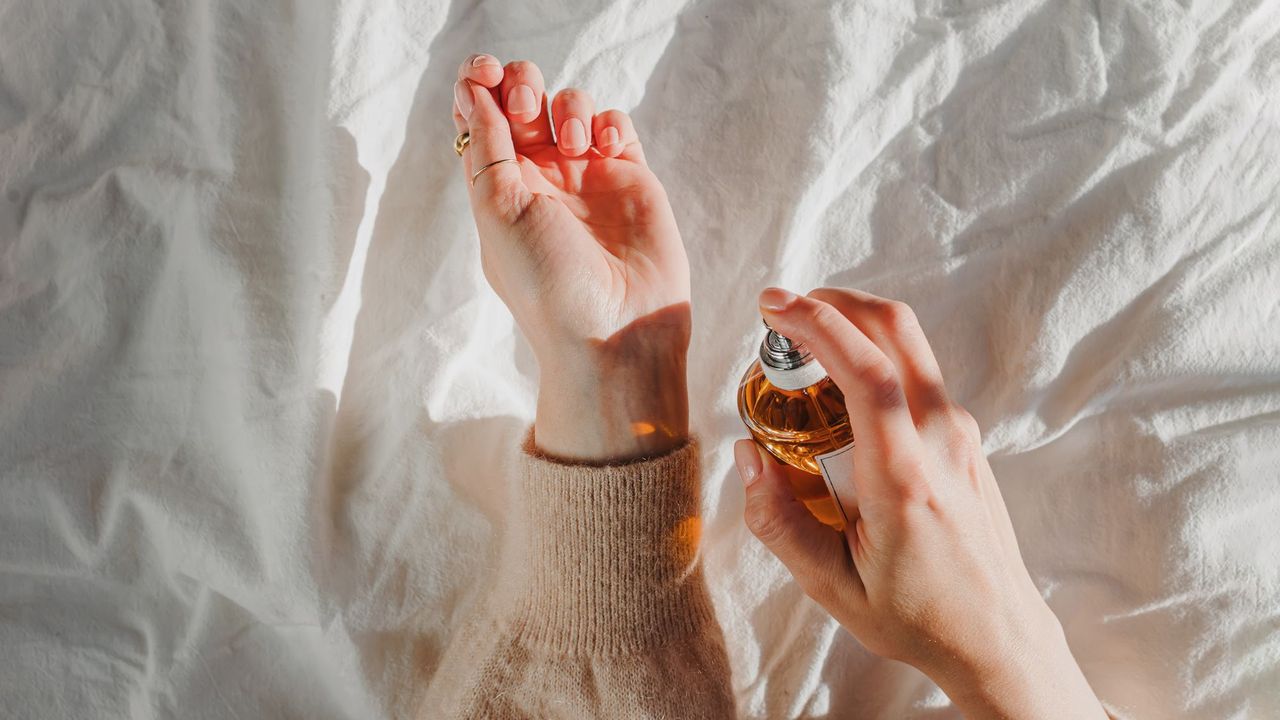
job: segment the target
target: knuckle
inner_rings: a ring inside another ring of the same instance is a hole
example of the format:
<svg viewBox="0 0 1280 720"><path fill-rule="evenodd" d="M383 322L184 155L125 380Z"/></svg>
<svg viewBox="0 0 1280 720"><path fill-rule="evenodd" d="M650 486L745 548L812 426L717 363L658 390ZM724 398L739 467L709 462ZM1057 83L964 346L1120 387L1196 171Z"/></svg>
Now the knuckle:
<svg viewBox="0 0 1280 720"><path fill-rule="evenodd" d="M929 503L932 492L924 466L924 460L918 454L890 449L885 450L886 489L896 501L891 507L893 522L900 527L911 526L916 521L915 507Z"/></svg>
<svg viewBox="0 0 1280 720"><path fill-rule="evenodd" d="M807 303L804 312L812 327L812 333L816 335L832 336L837 335L841 327L847 320L832 306L817 299Z"/></svg>
<svg viewBox="0 0 1280 720"><path fill-rule="evenodd" d="M885 359L878 358L869 362L861 372L861 379L868 390L869 396L876 407L882 410L891 410L901 407L905 402L901 381L895 368Z"/></svg>
<svg viewBox="0 0 1280 720"><path fill-rule="evenodd" d="M762 542L767 546L772 546L785 537L787 532L787 528L773 506L771 499L762 495L757 495L748 498L744 515L744 521L749 530Z"/></svg>
<svg viewBox="0 0 1280 720"><path fill-rule="evenodd" d="M931 490L927 482L920 478L911 477L902 479L891 485L891 491L898 501L896 522L901 527L912 527L917 525L917 516L914 510L928 504L932 496Z"/></svg>
<svg viewBox="0 0 1280 720"><path fill-rule="evenodd" d="M903 302L894 300L886 300L877 308L882 321L891 331L898 333L910 333L917 332L920 328L917 316L909 305Z"/></svg>
<svg viewBox="0 0 1280 720"><path fill-rule="evenodd" d="M584 91L577 88L566 88L557 93L557 101L562 103L573 104L590 102L590 96Z"/></svg>
<svg viewBox="0 0 1280 720"><path fill-rule="evenodd" d="M964 408L957 404L952 404L948 409L948 417L951 423L962 435L971 440L975 441L980 439L981 434L979 425L975 418Z"/></svg>
<svg viewBox="0 0 1280 720"><path fill-rule="evenodd" d="M953 464L957 463L962 465L968 460L973 458L980 448L979 443L967 433L957 429L953 429L944 436L943 441L945 445L947 459Z"/></svg>
<svg viewBox="0 0 1280 720"><path fill-rule="evenodd" d="M918 413L920 419L917 423L917 427L933 424L940 416L946 418L950 417L950 401L945 388L942 384L925 381L919 381L919 385L916 389L912 402L913 413Z"/></svg>
<svg viewBox="0 0 1280 720"><path fill-rule="evenodd" d="M528 74L536 70L536 66L532 62L525 60L517 60L506 63L505 71L510 74L520 76Z"/></svg>

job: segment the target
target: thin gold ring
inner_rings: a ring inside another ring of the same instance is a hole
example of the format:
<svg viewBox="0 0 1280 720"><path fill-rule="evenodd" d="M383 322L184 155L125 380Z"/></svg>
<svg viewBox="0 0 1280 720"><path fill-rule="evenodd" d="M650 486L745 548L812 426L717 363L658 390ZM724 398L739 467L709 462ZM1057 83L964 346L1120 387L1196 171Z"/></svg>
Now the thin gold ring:
<svg viewBox="0 0 1280 720"><path fill-rule="evenodd" d="M454 146L455 151L458 156L462 155L464 150L468 147L470 140L470 136L469 132L462 132L455 137Z"/></svg>
<svg viewBox="0 0 1280 720"><path fill-rule="evenodd" d="M471 184L473 187L477 177L489 169L502 163L511 162L517 162L516 158L504 158L489 163L483 166L472 175L471 180Z"/></svg>

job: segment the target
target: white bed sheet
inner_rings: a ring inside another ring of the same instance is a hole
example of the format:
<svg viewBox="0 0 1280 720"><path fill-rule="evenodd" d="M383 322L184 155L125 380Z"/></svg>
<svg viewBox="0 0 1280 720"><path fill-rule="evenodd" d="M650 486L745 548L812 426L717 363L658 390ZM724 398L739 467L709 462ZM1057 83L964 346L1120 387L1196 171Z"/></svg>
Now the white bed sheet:
<svg viewBox="0 0 1280 720"><path fill-rule="evenodd" d="M693 422L704 443L706 567L732 658L735 689L744 717L956 717L936 687L909 667L872 658L807 599L744 529L729 445L743 434L731 399L758 335L753 298L764 284L856 286L915 306L956 396L977 416L1032 573L1060 618L1086 674L1118 718L1280 717L1280 4L1271 0L1159 2L621 2L552 0L528 3L63 0L0 3L0 718L409 717L456 621L484 582L505 516L505 462L531 415L536 366L483 277L451 141L450 87L457 63L473 49L540 62L552 90L575 84L633 114L652 164L669 189L694 268Z"/></svg>

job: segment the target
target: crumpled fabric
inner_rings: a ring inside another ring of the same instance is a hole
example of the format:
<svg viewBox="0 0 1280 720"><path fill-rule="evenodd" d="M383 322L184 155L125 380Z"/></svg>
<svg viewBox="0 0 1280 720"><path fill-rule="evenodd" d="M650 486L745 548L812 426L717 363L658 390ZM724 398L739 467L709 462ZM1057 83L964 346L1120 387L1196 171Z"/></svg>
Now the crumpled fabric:
<svg viewBox="0 0 1280 720"><path fill-rule="evenodd" d="M705 568L730 651L740 712L747 718L960 717L930 680L907 666L874 658L809 600L745 529L729 445L744 434L733 403L738 379L761 337L754 296L764 285L854 287L907 301L916 309L954 396L977 417L1030 571L1057 615L1088 678L1116 718L1246 718L1280 715L1280 204L1280 5L1266 0L1207 2L671 2L458 3L381 0L144 2L11 2L0 9L0 698L0 718L412 717L455 624L482 589L508 516L506 480L512 455L533 414L537 365L506 310L484 282L449 117L456 66L474 50L540 63L552 91L575 85L632 114L653 168L666 185L690 255L696 328L690 367L692 421L703 445Z"/></svg>

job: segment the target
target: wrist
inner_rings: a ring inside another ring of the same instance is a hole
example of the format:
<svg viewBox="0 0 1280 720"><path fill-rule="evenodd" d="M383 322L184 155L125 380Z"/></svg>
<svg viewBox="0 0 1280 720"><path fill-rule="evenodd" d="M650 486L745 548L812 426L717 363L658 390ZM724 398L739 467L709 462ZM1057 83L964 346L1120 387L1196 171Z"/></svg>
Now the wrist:
<svg viewBox="0 0 1280 720"><path fill-rule="evenodd" d="M689 329L687 317L681 322L635 326L607 340L560 347L553 353L539 354L540 382L533 441L540 451L557 458L587 462L615 462L663 454L682 445L688 438L687 355Z"/></svg>
<svg viewBox="0 0 1280 720"><path fill-rule="evenodd" d="M924 669L967 718L1098 718L1104 720L1107 716L1071 652L1060 624L1047 606L1042 605L1029 613L1019 622L1010 623L999 639L981 645L978 653L956 656L942 666Z"/></svg>

